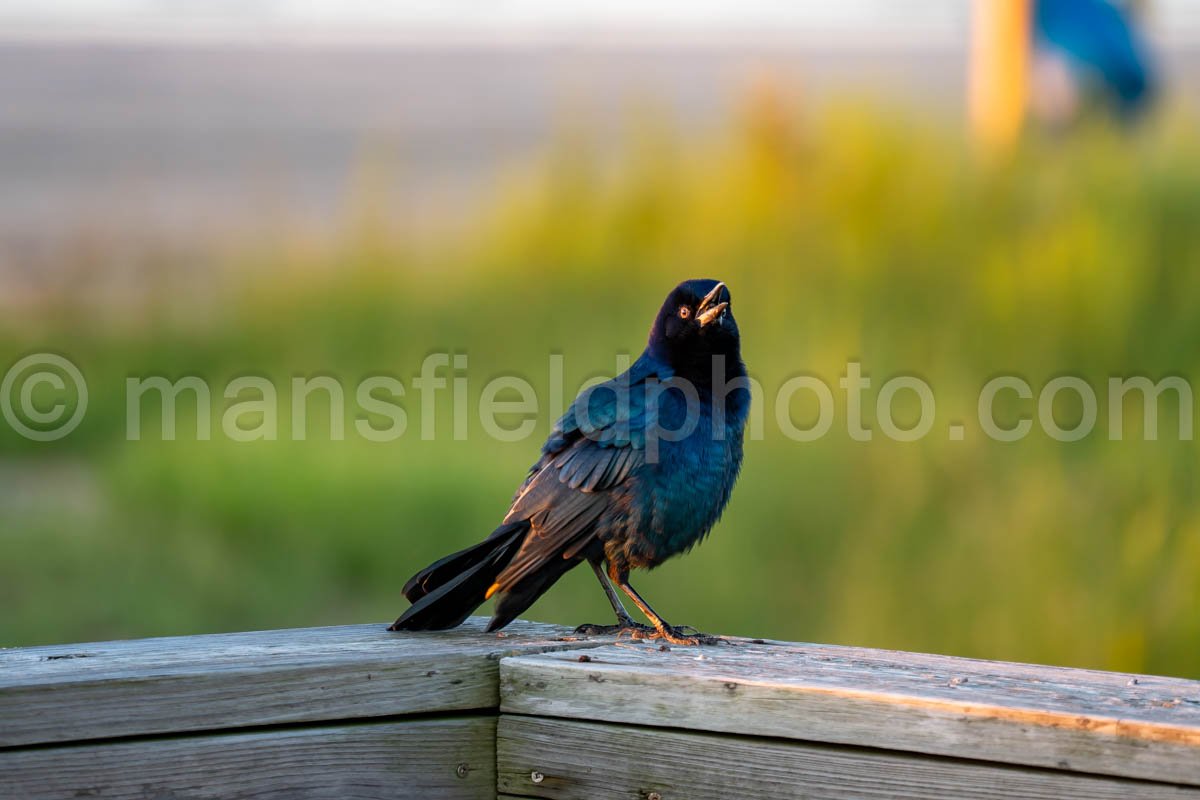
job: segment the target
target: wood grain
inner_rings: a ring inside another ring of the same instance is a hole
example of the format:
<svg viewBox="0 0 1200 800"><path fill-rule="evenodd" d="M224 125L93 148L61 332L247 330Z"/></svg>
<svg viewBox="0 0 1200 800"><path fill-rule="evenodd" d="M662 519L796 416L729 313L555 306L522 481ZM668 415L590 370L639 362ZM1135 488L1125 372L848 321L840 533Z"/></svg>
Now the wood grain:
<svg viewBox="0 0 1200 800"><path fill-rule="evenodd" d="M498 791L553 800L626 800L658 794L663 798L718 800L731 797L750 797L760 800L804 798L811 800L852 800L865 797L884 797L905 800L950 800L960 798L996 800L1199 800L1200 789L876 750L736 736L677 732L663 729L503 715L497 733Z"/></svg>
<svg viewBox="0 0 1200 800"><path fill-rule="evenodd" d="M501 707L503 712L836 743L1194 785L1200 785L1200 682L836 646L733 640L719 647L661 649L652 643L621 643L582 653L562 652L505 659L501 669Z"/></svg>
<svg viewBox="0 0 1200 800"><path fill-rule="evenodd" d="M578 645L578 641L563 641L565 629L537 623L516 622L500 635L483 633L484 618L473 618L457 630L433 633L392 633L382 624L195 636L0 650L0 748L124 736L476 709L496 708L499 657Z"/></svg>
<svg viewBox="0 0 1200 800"><path fill-rule="evenodd" d="M454 798L488 800L495 797L494 718L463 718L361 724L323 728L291 728L266 732L184 736L140 741L109 742L0 752L0 797L27 800L64 800L83 797L117 800L185 798L192 800L235 798L318 800L377 800L401 798Z"/></svg>

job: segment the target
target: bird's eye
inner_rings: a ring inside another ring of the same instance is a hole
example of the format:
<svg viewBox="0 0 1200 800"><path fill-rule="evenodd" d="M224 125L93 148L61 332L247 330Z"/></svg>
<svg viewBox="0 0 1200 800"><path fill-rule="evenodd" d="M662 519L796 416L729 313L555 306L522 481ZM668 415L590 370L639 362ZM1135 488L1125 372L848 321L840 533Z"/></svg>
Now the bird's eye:
<svg viewBox="0 0 1200 800"><path fill-rule="evenodd" d="M680 318L685 320L689 318L691 314L691 309L687 306L680 306L678 310L678 315Z"/></svg>

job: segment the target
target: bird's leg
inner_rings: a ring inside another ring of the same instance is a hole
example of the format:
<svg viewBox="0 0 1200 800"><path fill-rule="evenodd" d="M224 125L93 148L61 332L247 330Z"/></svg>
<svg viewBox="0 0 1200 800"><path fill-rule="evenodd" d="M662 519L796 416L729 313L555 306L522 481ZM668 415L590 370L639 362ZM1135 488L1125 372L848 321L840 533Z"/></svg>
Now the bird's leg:
<svg viewBox="0 0 1200 800"><path fill-rule="evenodd" d="M599 560L590 561L589 561L610 603L617 618L617 624L606 626L590 624L581 625L575 629L575 633L587 635L618 635L625 632L631 633L634 638L643 638L655 632L651 627L637 623L632 619L623 605L610 580L602 568Z"/></svg>
<svg viewBox="0 0 1200 800"><path fill-rule="evenodd" d="M634 603L651 622L656 630L655 634L649 638L661 638L674 644L683 645L716 644L720 642L720 638L700 633L693 629L693 634L685 634L682 627L678 628L672 626L653 610L628 582L627 575L618 575L614 576L620 589L625 592Z"/></svg>
<svg viewBox="0 0 1200 800"><path fill-rule="evenodd" d="M602 568L599 562L592 562L591 565L613 609L619 623L627 627L635 625L624 606L614 587Z"/></svg>

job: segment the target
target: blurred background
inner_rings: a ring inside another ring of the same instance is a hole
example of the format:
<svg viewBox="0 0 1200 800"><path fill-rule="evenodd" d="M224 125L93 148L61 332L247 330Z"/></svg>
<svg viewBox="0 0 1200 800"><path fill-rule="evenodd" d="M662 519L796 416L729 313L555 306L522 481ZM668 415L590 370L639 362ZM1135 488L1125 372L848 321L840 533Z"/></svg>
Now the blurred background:
<svg viewBox="0 0 1200 800"><path fill-rule="evenodd" d="M852 359L875 381L915 373L935 388L936 432L918 442L851 441L842 414L827 437L802 445L777 434L747 444L744 474L724 519L702 547L635 582L667 618L708 631L1200 677L1200 474L1196 448L1165 418L1156 441L1145 440L1140 404L1124 408L1125 438L989 440L973 422L979 388L996 373L1020 374L1035 388L1068 373L1103 391L1108 377L1200 373L1200 7L1188 0L741 2L440 3L9 0L0 10L0 369L31 352L60 352L80 367L92 391L84 423L60 442L33 442L0 425L0 646L390 620L406 606L398 589L414 570L494 528L550 425L520 443L493 442L474 422L466 437L419 438L421 405L408 398L409 433L387 445L310 429L306 440L234 442L220 435L223 386L245 374L277 378L285 408L291 375L413 377L428 352L468 353L473 388L504 372L546 385L549 353L563 353L568 397L588 378L614 372L617 353L638 353L661 298L682 278L718 276L731 286L751 373L773 394L787 377L811 373L834 387ZM214 383L213 440L195 439L195 404L180 401L180 437L163 442L150 415L141 441L127 441L124 381L144 374L200 376ZM576 570L529 611L529 618L570 624L608 621L608 606L588 570ZM1067 392L1053 410L1064 428L1080 420L1082 406ZM817 413L800 394L790 413L803 426ZM1034 406L1014 402L999 415L1006 424ZM942 433L954 421L967 424L963 442Z"/></svg>

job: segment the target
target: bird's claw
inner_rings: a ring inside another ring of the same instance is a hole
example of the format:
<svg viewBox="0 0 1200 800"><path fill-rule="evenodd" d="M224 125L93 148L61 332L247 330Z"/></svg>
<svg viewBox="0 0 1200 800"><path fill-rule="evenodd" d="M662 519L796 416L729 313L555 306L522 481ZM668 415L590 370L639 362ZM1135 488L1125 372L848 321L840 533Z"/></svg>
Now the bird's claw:
<svg viewBox="0 0 1200 800"><path fill-rule="evenodd" d="M690 626L664 626L664 628L655 631L653 636L648 638L661 638L670 643L682 646L715 645L724 641L722 638L703 633Z"/></svg>
<svg viewBox="0 0 1200 800"><path fill-rule="evenodd" d="M583 624L574 629L575 634L586 636L621 636L627 634L632 638L638 640L652 638L657 634L656 630L649 626L630 621L609 625Z"/></svg>
<svg viewBox="0 0 1200 800"><path fill-rule="evenodd" d="M655 638L665 639L672 644L691 646L703 644L719 644L725 640L718 636L711 636L707 633L702 633L689 625L672 626L668 625L660 631L655 631Z"/></svg>
<svg viewBox="0 0 1200 800"><path fill-rule="evenodd" d="M671 626L671 630L676 634L686 636L696 636L705 637L709 635L701 633L698 629L688 625L682 625L680 626Z"/></svg>
<svg viewBox="0 0 1200 800"><path fill-rule="evenodd" d="M640 641L661 640L680 646L715 645L724 642L722 638L703 633L690 626L665 626L661 629L638 623L630 620L611 625L584 624L574 628L574 634L584 636L620 636L627 635L632 639Z"/></svg>

